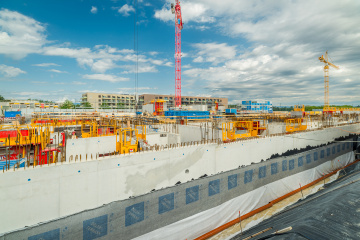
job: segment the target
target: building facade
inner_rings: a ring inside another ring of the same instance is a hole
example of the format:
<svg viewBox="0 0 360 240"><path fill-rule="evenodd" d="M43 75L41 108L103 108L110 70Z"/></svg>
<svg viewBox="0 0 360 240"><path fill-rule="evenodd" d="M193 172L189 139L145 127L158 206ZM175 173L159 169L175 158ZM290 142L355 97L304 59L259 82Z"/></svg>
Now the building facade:
<svg viewBox="0 0 360 240"><path fill-rule="evenodd" d="M215 106L215 102L218 102L219 106L224 106L226 109L228 106L228 98L211 97L189 96L182 96L181 99L181 104L185 106L198 105L207 105L209 110L213 106ZM147 94L143 94L139 96L139 104L142 105L150 103L153 100L161 99L167 101L167 105L170 109L170 107L175 107L175 96L173 95L148 94Z"/></svg>
<svg viewBox="0 0 360 240"><path fill-rule="evenodd" d="M96 109L101 108L122 108L131 109L135 108L136 104L136 100L135 95L123 94L92 93L83 93L81 100L82 106L87 102L91 104L91 107ZM207 97L189 96L182 96L182 105L207 105L208 109L211 109L212 106L215 106L215 102L218 102L219 106L224 106L226 109L228 106L228 99L226 98ZM156 100L160 99L165 100L168 107L175 107L175 96L173 95L147 94L143 94L138 97L139 100L138 105L139 108L143 105L151 103L152 100Z"/></svg>
<svg viewBox="0 0 360 240"><path fill-rule="evenodd" d="M103 108L123 108L127 109L130 108L134 108L136 103L135 96L136 95L124 94L116 94L94 93L88 93L90 92L82 94L81 102L83 105L87 102L91 104L91 107L96 109Z"/></svg>
<svg viewBox="0 0 360 240"><path fill-rule="evenodd" d="M272 102L270 101L266 101L266 100L264 101L242 101L242 105L241 110L246 111L259 112L268 113L272 113L273 111L272 106Z"/></svg>

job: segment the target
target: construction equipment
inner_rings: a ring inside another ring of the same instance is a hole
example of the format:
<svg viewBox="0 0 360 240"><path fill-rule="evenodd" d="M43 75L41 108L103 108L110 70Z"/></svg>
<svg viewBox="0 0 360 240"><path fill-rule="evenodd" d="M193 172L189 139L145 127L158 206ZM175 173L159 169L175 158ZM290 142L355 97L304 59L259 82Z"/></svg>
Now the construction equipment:
<svg viewBox="0 0 360 240"><path fill-rule="evenodd" d="M331 112L335 109L330 109L329 106L329 66L330 66L336 69L339 69L339 67L328 61L328 51L326 51L325 56L325 58L323 54L321 57L319 57L320 62L322 62L325 64L324 69L324 83L325 87L324 94L324 107L323 111L326 112ZM336 112L336 109L335 110Z"/></svg>
<svg viewBox="0 0 360 240"><path fill-rule="evenodd" d="M85 122L81 124L81 130L82 138L97 137L98 137L98 125L96 121L91 121L93 122L85 123Z"/></svg>
<svg viewBox="0 0 360 240"><path fill-rule="evenodd" d="M164 114L164 104L165 100L161 99L156 99L158 100L153 100L150 102L154 104L154 110L153 114L156 116L163 116Z"/></svg>
<svg viewBox="0 0 360 240"><path fill-rule="evenodd" d="M175 0L175 6L172 2L171 4L171 8L172 14L175 14L175 107L181 107L181 31L183 28L181 9L179 0Z"/></svg>
<svg viewBox="0 0 360 240"><path fill-rule="evenodd" d="M23 161L24 158L27 158L27 164L29 167L30 161L30 157L33 161L33 166L46 164L54 161L56 155L55 152L60 152L60 149L65 146L65 139L66 138L62 137L62 142L60 145L60 137L52 139L50 135L50 126L43 126L33 127L29 125L22 126L18 125L13 127L9 126L2 126L0 133L0 160L4 160L4 159L8 161L13 160ZM57 141L57 147L53 140ZM19 167L19 163L17 167Z"/></svg>
<svg viewBox="0 0 360 240"><path fill-rule="evenodd" d="M307 129L307 123L306 118L297 118L295 119L287 119L285 120L286 126L286 132L289 133L300 131L303 131ZM305 125L303 124L305 121Z"/></svg>
<svg viewBox="0 0 360 240"><path fill-rule="evenodd" d="M249 137L255 137L259 135L263 131L267 129L264 127L260 127L260 121L237 121L235 122L226 122L222 123L222 137L223 141L233 141L237 139Z"/></svg>
<svg viewBox="0 0 360 240"><path fill-rule="evenodd" d="M302 105L295 105L294 107L294 111L306 112L305 111L305 106L304 105L300 106Z"/></svg>
<svg viewBox="0 0 360 240"><path fill-rule="evenodd" d="M116 132L116 151L121 154L124 154L138 151L138 130L136 129L128 128L124 128L122 129L118 129Z"/></svg>
<svg viewBox="0 0 360 240"><path fill-rule="evenodd" d="M138 139L142 139L142 140L146 141L146 125L136 125L135 128L136 129L140 128L141 129L141 133L137 133L137 135Z"/></svg>

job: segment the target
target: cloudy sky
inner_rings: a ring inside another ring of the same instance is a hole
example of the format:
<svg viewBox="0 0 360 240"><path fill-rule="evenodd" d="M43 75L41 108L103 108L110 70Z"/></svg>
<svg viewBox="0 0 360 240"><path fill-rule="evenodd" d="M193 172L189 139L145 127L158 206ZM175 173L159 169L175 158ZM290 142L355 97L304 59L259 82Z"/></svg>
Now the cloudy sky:
<svg viewBox="0 0 360 240"><path fill-rule="evenodd" d="M184 25L182 32L182 95L228 96L230 102L236 103L242 100L271 99L275 105L312 104L323 104L324 94L323 64L317 59L328 50L333 63L339 66L339 70L330 68L330 104L360 104L358 91L360 83L360 1L354 0L333 1L293 0L199 0L181 2ZM78 102L83 92L134 93L135 63L138 59L139 93L174 94L174 16L170 12L170 0L139 0L136 7L134 1L120 0L0 0L0 94L7 98L36 98L59 101L67 98ZM137 11L138 46L138 58L134 50L134 15Z"/></svg>

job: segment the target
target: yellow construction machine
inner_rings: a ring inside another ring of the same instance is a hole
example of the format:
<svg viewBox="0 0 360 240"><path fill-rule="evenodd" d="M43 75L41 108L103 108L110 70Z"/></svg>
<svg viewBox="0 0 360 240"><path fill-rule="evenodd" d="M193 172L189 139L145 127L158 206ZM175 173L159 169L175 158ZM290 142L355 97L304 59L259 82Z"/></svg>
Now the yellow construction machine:
<svg viewBox="0 0 360 240"><path fill-rule="evenodd" d="M234 122L226 122L222 123L222 137L223 141L233 141L237 139L249 137L253 137L258 136L261 132L262 131L267 129L264 127L260 127L260 121L236 121Z"/></svg>
<svg viewBox="0 0 360 240"><path fill-rule="evenodd" d="M136 129L128 128L124 128L122 129L118 129L116 132L116 151L121 154L124 154L138 151L138 130Z"/></svg>
<svg viewBox="0 0 360 240"><path fill-rule="evenodd" d="M289 133L295 132L298 131L303 131L307 129L307 123L306 118L298 118L294 119L287 119L285 120L286 126L286 132ZM302 123L306 122L305 123L305 124Z"/></svg>

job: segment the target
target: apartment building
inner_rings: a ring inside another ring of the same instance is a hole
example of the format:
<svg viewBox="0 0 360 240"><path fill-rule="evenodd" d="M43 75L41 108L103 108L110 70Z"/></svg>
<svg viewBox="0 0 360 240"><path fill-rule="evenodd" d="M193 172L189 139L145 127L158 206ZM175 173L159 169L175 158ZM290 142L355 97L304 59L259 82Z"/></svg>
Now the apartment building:
<svg viewBox="0 0 360 240"><path fill-rule="evenodd" d="M95 93L91 93L90 92L82 94L81 102L82 104L86 102L90 103L92 107L96 109L101 108L134 108L136 103L135 97L134 95L126 94L115 94Z"/></svg>
<svg viewBox="0 0 360 240"><path fill-rule="evenodd" d="M135 95L123 94L116 94L94 93L88 93L90 92L82 94L81 102L83 103L87 102L91 104L92 107L96 109L101 108L135 108L136 102ZM182 105L207 105L209 110L213 106L215 106L215 102L218 102L220 106L228 107L228 99L226 98L207 97L189 96L182 96ZM145 104L151 103L152 100L162 99L167 101L167 107L174 107L175 101L174 95L147 94L143 94L138 96L139 99L138 106L139 107Z"/></svg>
<svg viewBox="0 0 360 240"><path fill-rule="evenodd" d="M215 106L215 102L219 102L219 106L224 106L226 109L228 106L228 98L210 97L188 96L182 96L181 98L182 100L180 104L189 106L190 105L207 105L209 110L212 106ZM170 107L174 107L175 105L175 96L173 95L169 95L149 94L143 94L139 96L139 104L141 105L150 103L153 100L162 99L167 101L167 106Z"/></svg>

